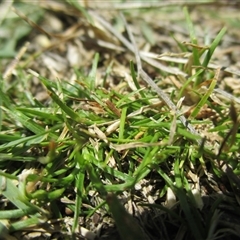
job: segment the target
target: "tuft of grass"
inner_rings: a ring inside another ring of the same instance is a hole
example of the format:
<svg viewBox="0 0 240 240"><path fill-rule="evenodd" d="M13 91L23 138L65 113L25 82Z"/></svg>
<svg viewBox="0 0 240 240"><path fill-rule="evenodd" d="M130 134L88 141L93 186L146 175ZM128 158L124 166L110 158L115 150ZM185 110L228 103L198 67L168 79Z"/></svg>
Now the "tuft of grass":
<svg viewBox="0 0 240 240"><path fill-rule="evenodd" d="M239 176L239 127L238 106L234 99L213 98L218 83L220 70L212 70L209 66L216 48L220 46L227 28L222 28L208 47L200 46L193 22L187 8L183 8L191 43L182 43L174 36L180 51L179 56L186 56L186 51L191 51L186 62L173 62L163 69L160 64L152 67L155 60L150 60L138 49L139 33L132 33L128 22L122 18L131 40L110 25L95 12L72 1L67 1L66 5L57 5L62 12L69 6L69 23L78 14L90 33L80 39L84 41L94 35L93 41L98 47L92 51L86 66L70 68L71 76L53 77L57 70L49 67L50 74L45 76L39 64L39 69L34 68L34 64L27 70L26 63L30 64L28 53L20 55L8 75L1 74L0 103L0 186L2 206L0 213L0 230L6 237L15 233L32 229L44 228L52 222L59 222L58 227L66 238L78 238L88 229L86 236L96 237L97 228L93 224L98 225L96 218L106 223L108 229L115 224L122 239L215 239L221 237L225 228L234 236L238 233L235 227L224 223L224 206L234 204L234 210L228 210L239 217L240 211L238 204ZM144 36L153 48L156 44L153 27L147 22L142 27ZM48 96L43 100L37 100L32 92L31 84L38 81L38 87ZM66 36L47 33L53 40L59 38L66 44L72 43ZM100 47L104 45L106 51L113 48L111 44L115 44L115 50L105 59ZM129 51L135 54L138 72L135 71L134 61L129 59ZM164 76L159 82L149 76L160 73ZM124 68L124 77L115 74L115 69L121 73ZM41 18L32 19L30 15L22 18L37 21ZM231 114L225 115L221 112L229 109ZM49 51L49 46L40 53L44 59L44 51ZM221 190L219 182L226 187L226 191ZM56 9L56 5L49 4L49 9ZM8 53L10 55L16 50L14 46ZM204 202L204 198L211 201L209 205ZM115 59L108 59L116 52ZM228 191L232 193L232 199L227 195ZM56 52L61 50L56 43ZM215 112L218 116L206 115ZM79 39L72 37L79 45ZM115 40L107 44L110 38ZM168 52L163 56L172 56ZM128 19L132 15L128 12ZM71 216L66 215L69 210ZM22 63L20 57L24 58Z"/></svg>

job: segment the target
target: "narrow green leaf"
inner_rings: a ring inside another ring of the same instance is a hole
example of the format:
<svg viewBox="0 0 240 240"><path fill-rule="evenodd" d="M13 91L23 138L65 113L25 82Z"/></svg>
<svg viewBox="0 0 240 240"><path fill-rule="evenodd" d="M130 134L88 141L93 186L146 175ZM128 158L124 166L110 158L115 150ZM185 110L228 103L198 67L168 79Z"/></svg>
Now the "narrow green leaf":
<svg viewBox="0 0 240 240"><path fill-rule="evenodd" d="M142 240L147 240L149 239L137 222L125 209L114 194L112 194L107 196L106 200L114 219L122 239L127 240L131 240L135 239Z"/></svg>
<svg viewBox="0 0 240 240"><path fill-rule="evenodd" d="M200 74L201 76L201 73L205 70L201 69L199 70L193 75L186 80L188 81L185 81L180 90L178 95L178 99L179 99L183 96L185 95L183 93L184 91L187 87L188 86L189 86L191 82L195 79L197 79Z"/></svg>
<svg viewBox="0 0 240 240"><path fill-rule="evenodd" d="M90 89L93 90L95 89L95 85L97 70L97 68L99 60L99 53L96 53L93 60L92 67L92 68L89 74L89 78L88 78L90 81Z"/></svg>
<svg viewBox="0 0 240 240"><path fill-rule="evenodd" d="M20 122L23 126L31 131L37 135L46 133L46 132L45 128L44 128L35 122L34 122L32 118L27 117L25 114L20 111L18 111L15 109L10 109L4 108L4 111L8 113L14 120ZM54 133L50 132L49 131L49 135L52 139L56 139L57 137Z"/></svg>
<svg viewBox="0 0 240 240"><path fill-rule="evenodd" d="M76 199L75 201L74 218L72 228L72 233L75 233L79 223L79 217L81 210L82 201L84 193L84 188L85 170L86 168L85 161L78 149L75 154L75 158L77 163L77 167L81 170L80 171L75 177L75 185L77 193Z"/></svg>
<svg viewBox="0 0 240 240"><path fill-rule="evenodd" d="M19 218L32 214L37 211L35 210L37 209L32 208L28 208L28 209L24 211L25 210L20 209L6 210L0 211L0 219L4 219Z"/></svg>
<svg viewBox="0 0 240 240"><path fill-rule="evenodd" d="M227 30L226 27L222 28L221 30L216 37L209 48L202 64L202 66L205 68L203 69L207 69L207 67L210 61L215 50L219 44ZM198 86L202 81L203 83L204 75L205 71L203 71L199 76L195 82L195 86Z"/></svg>
<svg viewBox="0 0 240 240"><path fill-rule="evenodd" d="M23 193L21 193L19 189L13 184L12 180L0 175L0 190L1 194L5 196L10 202L23 211L29 212L30 211L37 211L37 208L31 208L22 201L23 197L24 199ZM27 201L27 199L24 200Z"/></svg>
<svg viewBox="0 0 240 240"><path fill-rule="evenodd" d="M205 68L207 68L209 61L210 61L213 54L216 48L219 44L225 34L227 30L227 28L225 27L221 29L221 30L216 37L212 43L204 59L202 66Z"/></svg>
<svg viewBox="0 0 240 240"><path fill-rule="evenodd" d="M58 189L48 192L47 196L50 201L52 201L56 199L60 198L65 190L65 188L58 188Z"/></svg>
<svg viewBox="0 0 240 240"><path fill-rule="evenodd" d="M130 61L130 69L132 78L134 83L136 87L139 91L140 94L143 99L146 99L146 97L140 86L138 81L137 78L134 67L133 61Z"/></svg>
<svg viewBox="0 0 240 240"><path fill-rule="evenodd" d="M25 115L28 114L32 116L37 116L38 118L42 118L46 120L57 121L61 121L62 119L62 117L60 113L56 113L55 111L56 111L55 109L45 108L47 109L41 108L28 108L20 107L22 108L17 107L16 110L18 110L20 112L25 113Z"/></svg>
<svg viewBox="0 0 240 240"><path fill-rule="evenodd" d="M195 32L195 30L189 14L187 7L184 7L183 9L187 23L188 29L190 36L191 42L196 45L198 44L197 39ZM193 64L197 66L200 66L200 62L199 58L200 58L199 54L198 49L193 47Z"/></svg>
<svg viewBox="0 0 240 240"><path fill-rule="evenodd" d="M32 217L25 220L23 220L12 223L9 229L10 232L13 232L21 230L28 227L33 227L39 225L37 224L42 224L46 222L46 219L42 219L38 216L36 217Z"/></svg>
<svg viewBox="0 0 240 240"><path fill-rule="evenodd" d="M52 91L50 94L51 97L59 106L66 114L74 120L78 122L82 121L81 120L79 115L70 108L63 102L61 100L57 95L58 94L56 94Z"/></svg>
<svg viewBox="0 0 240 240"><path fill-rule="evenodd" d="M93 183L97 190L101 195L102 196L106 196L107 194L107 193L103 184L100 177L99 176L91 164L89 163L86 167L87 170L92 183Z"/></svg>
<svg viewBox="0 0 240 240"><path fill-rule="evenodd" d="M204 239L202 235L204 233L200 231L201 227L202 226L198 226L197 222L192 213L189 204L186 193L184 191L185 188L182 179L182 175L179 160L178 156L175 160L174 165L174 172L176 185L175 189L175 193L178 198L180 202L181 207L186 216L188 224L189 224L190 228L191 231L196 240L202 240ZM193 211L197 211L198 210L193 208L192 207Z"/></svg>
<svg viewBox="0 0 240 240"><path fill-rule="evenodd" d="M209 88L199 102L192 112L190 116L190 117L194 118L196 117L203 106L207 101L209 97L212 93L216 85L217 81L216 79L213 79L209 87Z"/></svg>
<svg viewBox="0 0 240 240"><path fill-rule="evenodd" d="M80 5L81 4L76 1L70 0L66 0L69 4L73 6L81 12L86 18L89 22L89 23L93 24L93 20L91 16L85 8Z"/></svg>
<svg viewBox="0 0 240 240"><path fill-rule="evenodd" d="M122 109L120 121L119 134L119 139L123 139L124 137L125 128L126 120L127 111L127 107L126 107Z"/></svg>
<svg viewBox="0 0 240 240"><path fill-rule="evenodd" d="M38 77L47 88L50 92L50 95L51 97L66 114L74 120L79 122L83 121L82 120L79 115L70 108L59 98L55 92L51 87L48 80L46 78L39 76Z"/></svg>

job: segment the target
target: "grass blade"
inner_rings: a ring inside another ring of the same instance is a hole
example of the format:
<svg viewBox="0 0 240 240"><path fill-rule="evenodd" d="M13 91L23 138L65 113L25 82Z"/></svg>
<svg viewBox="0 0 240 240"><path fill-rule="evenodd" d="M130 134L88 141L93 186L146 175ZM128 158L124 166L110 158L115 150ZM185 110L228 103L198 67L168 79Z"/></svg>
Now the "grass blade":
<svg viewBox="0 0 240 240"><path fill-rule="evenodd" d="M96 83L95 85L96 80L97 68L99 60L99 53L96 53L93 60L92 68L90 72L88 78L89 76L90 85L90 89L93 90L94 90Z"/></svg>
<svg viewBox="0 0 240 240"><path fill-rule="evenodd" d="M208 90L207 91L201 99L197 105L192 112L190 116L190 117L194 118L196 117L203 106L207 101L209 97L212 93L213 92L217 82L216 78L215 80L214 78L211 82L211 83Z"/></svg>
<svg viewBox="0 0 240 240"><path fill-rule="evenodd" d="M187 23L188 29L190 36L191 42L195 45L197 45L198 44L197 39L195 32L195 30L189 14L187 7L184 7L183 9ZM199 66L200 64L201 66L200 62L199 57L200 59L199 53L197 48L193 47L193 65Z"/></svg>
<svg viewBox="0 0 240 240"><path fill-rule="evenodd" d="M78 174L76 175L75 180L75 185L77 193L76 201L75 206L73 223L72 228L72 233L76 233L75 232L78 226L79 221L79 217L82 203L84 185L85 173L85 165L84 160L78 149L78 151L76 151L75 159L76 157L77 166L80 170Z"/></svg>
<svg viewBox="0 0 240 240"><path fill-rule="evenodd" d="M202 235L201 226L198 225L196 220L193 215L192 212L193 211L197 211L197 209L192 208L190 208L186 193L184 193L184 190L185 188L181 178L182 173L181 173L180 169L179 158L175 159L174 170L176 185L175 192L177 197L178 197L181 207L186 216L188 224L195 239L198 240L204 239Z"/></svg>
<svg viewBox="0 0 240 240"><path fill-rule="evenodd" d="M219 44L225 34L227 30L227 28L225 27L223 28L222 28L212 43L208 51L207 52L207 53L202 64L203 67L206 68L207 68L209 61L210 61L213 54L216 48Z"/></svg>
<svg viewBox="0 0 240 240"><path fill-rule="evenodd" d="M111 194L113 195L108 195L106 200L110 210L112 214L122 239L131 240L136 239L143 240L147 240L149 239L138 224L136 220L128 213L127 213L125 209L121 204L115 195Z"/></svg>

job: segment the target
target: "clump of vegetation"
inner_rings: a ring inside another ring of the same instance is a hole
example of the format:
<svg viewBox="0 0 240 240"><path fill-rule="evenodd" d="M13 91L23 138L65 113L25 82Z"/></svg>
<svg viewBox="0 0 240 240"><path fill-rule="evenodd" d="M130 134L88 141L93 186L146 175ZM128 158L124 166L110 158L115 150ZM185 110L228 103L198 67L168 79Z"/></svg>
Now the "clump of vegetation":
<svg viewBox="0 0 240 240"><path fill-rule="evenodd" d="M98 1L85 1L81 4L75 1L41 3L13 2L4 1L2 5L3 12L0 22L1 51L0 126L0 183L1 195L0 228L1 237L7 239L44 239L48 238L81 239L237 239L239 235L239 192L240 188L239 169L239 96L240 92L239 73L236 69L239 60L235 53L237 46L237 13L232 6L226 7L222 2L218 7L216 2L174 4L162 2L137 4L129 2L106 3L99 5ZM220 14L215 15L216 8Z"/></svg>

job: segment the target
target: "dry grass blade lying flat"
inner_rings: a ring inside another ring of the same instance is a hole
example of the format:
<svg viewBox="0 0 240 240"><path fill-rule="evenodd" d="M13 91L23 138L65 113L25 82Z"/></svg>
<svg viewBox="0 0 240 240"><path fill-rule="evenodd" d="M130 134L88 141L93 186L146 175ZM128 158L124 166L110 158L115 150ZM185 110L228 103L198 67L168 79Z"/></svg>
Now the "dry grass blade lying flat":
<svg viewBox="0 0 240 240"><path fill-rule="evenodd" d="M132 3L134 2L116 3L107 3L101 4L100 5L98 1L95 1L95 5L93 2L93 4L96 9L107 10L118 10L145 9L162 8L174 6L187 6L189 7L198 5L205 6L209 6L218 4L222 6L227 6L231 5L236 7L240 4L239 3L238 1L220 1L222 2L214 1L200 1L196 3L195 2L187 1L183 1L175 2L177 1L157 2L140 2Z"/></svg>
<svg viewBox="0 0 240 240"><path fill-rule="evenodd" d="M195 2L191 1L161 1L152 3L121 1L110 2L88 1L63 1L12 2L4 1L1 6L4 14L0 18L0 67L1 71L0 92L0 192L0 239L15 239L167 239L239 239L240 207L239 192L240 158L239 109L240 102L239 55L239 13L232 7L238 5L237 1L222 1L218 4L214 1Z"/></svg>

